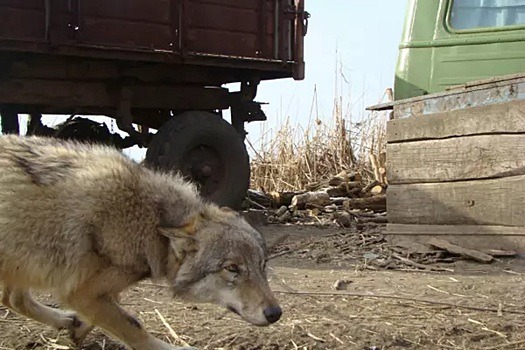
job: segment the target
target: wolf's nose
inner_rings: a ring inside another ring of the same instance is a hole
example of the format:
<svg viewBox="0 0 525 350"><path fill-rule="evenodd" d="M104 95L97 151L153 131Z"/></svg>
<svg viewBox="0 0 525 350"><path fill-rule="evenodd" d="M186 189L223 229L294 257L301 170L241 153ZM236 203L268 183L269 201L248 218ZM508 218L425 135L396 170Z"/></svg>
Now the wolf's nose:
<svg viewBox="0 0 525 350"><path fill-rule="evenodd" d="M280 307L278 306L274 307L269 307L264 310L264 315L267 320L269 323L273 323L277 322L280 318L282 314L282 311Z"/></svg>

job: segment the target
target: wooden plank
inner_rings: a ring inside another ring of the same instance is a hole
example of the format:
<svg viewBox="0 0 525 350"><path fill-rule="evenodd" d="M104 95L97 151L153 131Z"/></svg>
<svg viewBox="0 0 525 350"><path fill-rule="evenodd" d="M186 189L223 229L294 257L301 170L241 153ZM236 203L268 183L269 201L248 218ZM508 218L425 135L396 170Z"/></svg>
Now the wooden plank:
<svg viewBox="0 0 525 350"><path fill-rule="evenodd" d="M481 236L474 239L470 236L446 235L440 236L440 237L460 246L481 251L494 249L508 251L514 251L520 254L525 254L525 238L521 237L513 237ZM399 241L408 241L426 245L430 236L426 235L412 235L408 236L396 235L386 236L389 244L397 245Z"/></svg>
<svg viewBox="0 0 525 350"><path fill-rule="evenodd" d="M460 91L454 90L447 93L440 93L428 95L424 98L411 100L401 100L399 104L394 105L394 118L399 119L414 116L426 116L434 114L469 108L479 106L484 106L511 101L523 100L525 89L525 78L521 78L514 80L494 83L488 85L474 86L465 90Z"/></svg>
<svg viewBox="0 0 525 350"><path fill-rule="evenodd" d="M374 197L362 198L351 198L343 202L344 208L349 210L354 209L369 209L375 211L385 211L387 206L386 201L386 195L379 195Z"/></svg>
<svg viewBox="0 0 525 350"><path fill-rule="evenodd" d="M495 249L485 249L483 252L487 254L491 255L495 257L511 257L516 255L517 253L514 251L507 251Z"/></svg>
<svg viewBox="0 0 525 350"><path fill-rule="evenodd" d="M465 248L461 246L453 244L445 240L433 237L432 237L427 240L427 244L429 244L438 248L444 249L454 254L458 254L464 257L472 259L484 263L488 263L494 260L492 256L476 250Z"/></svg>
<svg viewBox="0 0 525 350"><path fill-rule="evenodd" d="M516 236L525 240L525 227L515 226L480 225L418 225L389 223L387 226L387 233L390 235L422 235L439 236L450 235L473 236Z"/></svg>
<svg viewBox="0 0 525 350"><path fill-rule="evenodd" d="M438 250L428 245L422 244L414 241L410 239L400 239L395 241L395 246L402 248L408 252L408 253L427 254L435 253Z"/></svg>
<svg viewBox="0 0 525 350"><path fill-rule="evenodd" d="M525 227L512 227L498 226L476 225L412 225L392 224L388 223L386 231L389 242L394 245L398 242L404 242L408 241L425 244L430 237L438 237L466 248L479 250L492 249L514 251L521 253L525 253Z"/></svg>
<svg viewBox="0 0 525 350"><path fill-rule="evenodd" d="M414 140L437 139L458 136L482 134L505 133L516 133L521 132L525 134L525 100L519 100L505 103L471 108L430 115L423 118L416 116L403 119L395 119L388 122L387 127L387 142L394 142Z"/></svg>
<svg viewBox="0 0 525 350"><path fill-rule="evenodd" d="M387 144L388 163L388 178L390 184L435 182L490 178L525 174L525 134L517 134L513 135L483 135L437 140L418 141Z"/></svg>
<svg viewBox="0 0 525 350"><path fill-rule="evenodd" d="M473 106L486 105L513 100L523 99L523 93L525 90L525 77L522 73L518 75L499 80L486 84L476 84L476 81L470 83L465 88L460 90L456 89L408 98L367 107L366 110L389 110L394 109L394 116L396 119L409 117L413 115L426 115L463 108L468 108Z"/></svg>
<svg viewBox="0 0 525 350"><path fill-rule="evenodd" d="M387 212L389 222L401 224L468 225L491 225L514 226L525 226L525 176L514 176L496 179L440 183L418 184L390 185L387 191Z"/></svg>
<svg viewBox="0 0 525 350"><path fill-rule="evenodd" d="M518 79L522 79L525 78L525 74L522 72L519 73L493 77L465 83L463 84L451 86L446 88L445 91L460 90L465 90L473 87L480 86L502 82L510 81Z"/></svg>

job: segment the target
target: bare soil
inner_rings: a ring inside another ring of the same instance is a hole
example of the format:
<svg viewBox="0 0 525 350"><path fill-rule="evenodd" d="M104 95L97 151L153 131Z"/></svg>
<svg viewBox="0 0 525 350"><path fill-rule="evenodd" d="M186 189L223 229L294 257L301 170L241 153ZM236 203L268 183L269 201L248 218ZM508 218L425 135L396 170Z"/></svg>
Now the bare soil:
<svg viewBox="0 0 525 350"><path fill-rule="evenodd" d="M237 316L212 305L182 303L172 299L166 287L144 282L130 289L123 297L123 305L138 316L149 330L159 338L180 345L170 334L165 324L159 318L159 312L178 335L188 343L201 349L471 349L525 349L525 321L524 286L525 264L522 259L504 259L491 264L482 264L461 260L444 266L451 272L441 272L378 268L368 264L366 256L385 249L385 243L374 245L363 244L363 250L352 249L353 254L342 254L349 251L343 240L354 242L359 233L336 228L325 228L269 225L261 228L270 243L285 234L290 236L273 250L280 255L271 260L270 271L271 284L282 304L284 316L277 324L264 328L248 325ZM13 314L0 306L0 349L69 349L66 337L54 330ZM103 349L114 350L123 348L100 332L95 330L86 341L82 349L98 350ZM338 281L345 281L346 290L335 290L334 285ZM45 302L53 302L47 295L38 295Z"/></svg>

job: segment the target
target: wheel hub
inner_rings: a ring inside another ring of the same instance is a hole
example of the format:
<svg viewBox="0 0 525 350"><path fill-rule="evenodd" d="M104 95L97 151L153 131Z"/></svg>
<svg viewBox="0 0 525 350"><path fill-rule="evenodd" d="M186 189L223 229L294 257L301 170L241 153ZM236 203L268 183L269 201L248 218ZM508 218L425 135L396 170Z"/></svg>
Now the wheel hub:
<svg viewBox="0 0 525 350"><path fill-rule="evenodd" d="M189 151L183 159L183 163L181 171L183 175L198 185L201 195L208 197L220 188L225 176L225 169L221 158L217 151L211 147L204 145L199 145Z"/></svg>

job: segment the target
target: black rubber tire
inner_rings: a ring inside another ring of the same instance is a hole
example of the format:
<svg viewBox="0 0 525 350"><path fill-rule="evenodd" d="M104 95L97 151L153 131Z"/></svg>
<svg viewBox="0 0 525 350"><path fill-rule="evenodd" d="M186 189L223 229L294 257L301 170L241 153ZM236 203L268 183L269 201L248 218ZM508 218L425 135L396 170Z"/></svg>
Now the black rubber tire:
<svg viewBox="0 0 525 350"><path fill-rule="evenodd" d="M200 185L201 196L221 206L227 206L233 209L240 209L249 187L250 179L250 170L249 157L244 143L241 137L231 125L219 116L209 112L199 111L189 111L176 116L165 123L153 137L146 153L145 162L146 166L162 170L177 170L190 180ZM204 177L207 173L212 173L208 177Z"/></svg>
<svg viewBox="0 0 525 350"><path fill-rule="evenodd" d="M19 134L19 124L18 113L14 112L10 110L3 110L1 113L1 133L4 134Z"/></svg>

